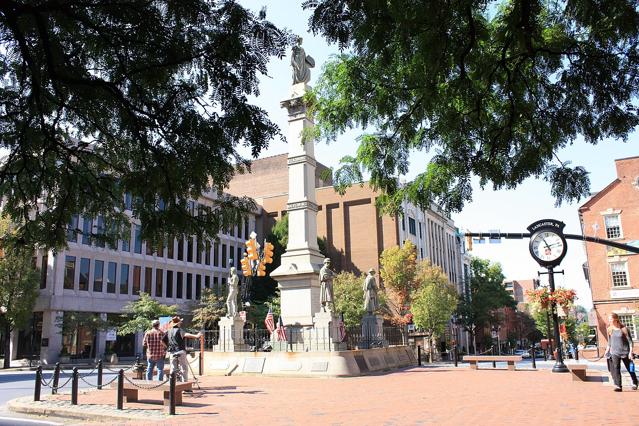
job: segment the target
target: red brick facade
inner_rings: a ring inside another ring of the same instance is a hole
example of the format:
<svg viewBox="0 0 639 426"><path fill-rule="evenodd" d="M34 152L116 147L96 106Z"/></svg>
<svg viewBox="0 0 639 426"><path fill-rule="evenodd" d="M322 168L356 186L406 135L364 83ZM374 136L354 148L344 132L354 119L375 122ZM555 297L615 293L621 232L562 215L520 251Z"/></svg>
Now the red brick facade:
<svg viewBox="0 0 639 426"><path fill-rule="evenodd" d="M607 341L606 327L608 315L612 312L619 314L632 331L635 342L634 351L639 353L638 332L634 323L639 321L639 255L593 243L585 243L588 262L589 280L597 322L599 349L605 348ZM639 245L639 156L615 160L617 178L602 190L591 197L578 211L584 235L600 237L627 244Z"/></svg>

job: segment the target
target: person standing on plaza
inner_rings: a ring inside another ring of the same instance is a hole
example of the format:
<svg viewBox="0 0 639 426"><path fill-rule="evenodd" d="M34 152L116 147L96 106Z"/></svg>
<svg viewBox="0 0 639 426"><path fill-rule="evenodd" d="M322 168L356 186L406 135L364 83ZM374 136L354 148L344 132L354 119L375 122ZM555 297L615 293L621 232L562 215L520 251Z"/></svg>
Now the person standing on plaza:
<svg viewBox="0 0 639 426"><path fill-rule="evenodd" d="M159 329L160 323L158 319L152 321L152 328L144 334L143 346L146 350L147 358L147 372L146 376L147 380L152 380L154 367L157 367L158 371L158 380L162 382L164 373L164 363L166 351L166 346L163 341L165 333Z"/></svg>
<svg viewBox="0 0 639 426"><path fill-rule="evenodd" d="M171 373L178 371L182 382L188 382L188 371L189 367L187 358L186 345L185 339L190 338L199 339L202 333L192 334L181 329L183 319L178 316L172 317L171 327L168 331L165 338L165 343L167 344L170 355L171 367Z"/></svg>
<svg viewBox="0 0 639 426"><path fill-rule="evenodd" d="M633 341L628 328L619 321L619 316L615 313L609 314L609 325L607 329L608 335L608 344L605 352L605 356L610 358L610 370L614 383L615 387L614 391L621 392L622 386L620 366L622 361L627 369L630 371L630 366L632 354ZM636 391L638 383L637 377L634 371L631 371L630 374L633 382L632 389Z"/></svg>

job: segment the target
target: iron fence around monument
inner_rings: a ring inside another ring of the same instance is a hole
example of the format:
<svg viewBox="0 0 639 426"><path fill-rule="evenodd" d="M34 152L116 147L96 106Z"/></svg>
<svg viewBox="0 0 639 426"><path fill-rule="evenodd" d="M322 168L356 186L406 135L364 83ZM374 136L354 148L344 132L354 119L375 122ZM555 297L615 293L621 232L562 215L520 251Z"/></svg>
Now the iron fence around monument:
<svg viewBox="0 0 639 426"><path fill-rule="evenodd" d="M264 352L275 351L298 352L310 352L363 349L407 345L407 334L405 329L401 327L385 327L376 333L358 326L346 327L343 337L340 342L340 331L336 328L308 328L288 326L285 330L286 338L279 338L277 331L270 332L266 329L243 329L241 334L233 332L227 334L224 330L221 335L219 330L203 330L203 343L205 351L224 352Z"/></svg>

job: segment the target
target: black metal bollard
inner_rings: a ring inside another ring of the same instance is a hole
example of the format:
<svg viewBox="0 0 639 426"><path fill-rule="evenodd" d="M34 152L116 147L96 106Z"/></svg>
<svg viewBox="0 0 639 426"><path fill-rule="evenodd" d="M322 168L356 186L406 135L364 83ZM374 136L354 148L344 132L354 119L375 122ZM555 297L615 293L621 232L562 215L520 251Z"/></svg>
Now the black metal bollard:
<svg viewBox="0 0 639 426"><path fill-rule="evenodd" d="M169 390L169 415L175 415L176 413L176 408L175 410L176 402L176 393L175 395L176 389L175 391L176 385L176 373L175 371L171 373L169 385L170 385Z"/></svg>
<svg viewBox="0 0 639 426"><path fill-rule="evenodd" d="M458 367L458 360L457 347L455 344L453 347L454 361L455 368L456 367Z"/></svg>
<svg viewBox="0 0 639 426"><path fill-rule="evenodd" d="M98 362L97 371L97 389L100 390L102 389L103 373L103 362L101 358Z"/></svg>
<svg viewBox="0 0 639 426"><path fill-rule="evenodd" d="M122 410L123 408L123 402L124 370L120 369L118 373L117 394L117 401L116 405L118 410Z"/></svg>
<svg viewBox="0 0 639 426"><path fill-rule="evenodd" d="M576 348L575 349L575 360L578 361L579 361L579 351L578 347Z"/></svg>
<svg viewBox="0 0 639 426"><path fill-rule="evenodd" d="M538 368L536 366L536 362L535 349L534 345L531 345L532 361L532 366L534 369Z"/></svg>
<svg viewBox="0 0 639 426"><path fill-rule="evenodd" d="M417 348L417 354L418 366L422 366L421 351L422 353L421 346L422 345L418 345Z"/></svg>
<svg viewBox="0 0 639 426"><path fill-rule="evenodd" d="M74 366L72 376L72 383L71 404L73 405L78 405L78 383L79 375L78 368Z"/></svg>
<svg viewBox="0 0 639 426"><path fill-rule="evenodd" d="M40 401L41 392L42 374L42 368L41 366L37 368L36 373L35 379L34 396L34 401Z"/></svg>
<svg viewBox="0 0 639 426"><path fill-rule="evenodd" d="M60 364L58 361L55 366L53 377L51 393L52 395L57 394L57 389L59 382L60 368Z"/></svg>
<svg viewBox="0 0 639 426"><path fill-rule="evenodd" d="M547 361L548 356L547 351L547 349L544 349L544 361Z"/></svg>
<svg viewBox="0 0 639 426"><path fill-rule="evenodd" d="M495 353L495 349L494 344L491 349L492 350L492 354L494 357ZM494 359L492 362L493 368L496 368L496 362Z"/></svg>

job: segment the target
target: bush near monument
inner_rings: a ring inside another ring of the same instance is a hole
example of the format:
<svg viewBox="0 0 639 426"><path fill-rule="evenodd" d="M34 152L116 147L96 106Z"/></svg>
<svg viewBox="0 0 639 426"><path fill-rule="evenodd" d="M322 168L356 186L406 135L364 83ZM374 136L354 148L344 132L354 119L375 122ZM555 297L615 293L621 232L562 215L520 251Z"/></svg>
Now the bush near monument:
<svg viewBox="0 0 639 426"><path fill-rule="evenodd" d="M380 256L380 275L384 287L383 288L386 298L386 308L383 313L386 320L390 321L393 325L406 325L411 319L405 315L410 312L411 296L414 290L418 287L419 283L416 279L417 259L416 246L409 240L405 240L403 247L396 246L385 249Z"/></svg>

